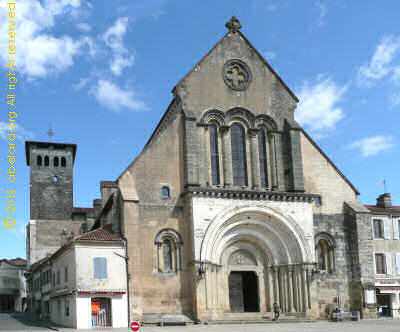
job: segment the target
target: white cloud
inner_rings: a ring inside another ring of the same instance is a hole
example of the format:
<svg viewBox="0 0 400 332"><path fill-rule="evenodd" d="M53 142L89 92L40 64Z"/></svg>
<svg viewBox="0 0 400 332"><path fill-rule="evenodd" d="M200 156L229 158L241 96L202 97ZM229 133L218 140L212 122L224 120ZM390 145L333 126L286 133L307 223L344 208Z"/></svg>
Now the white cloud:
<svg viewBox="0 0 400 332"><path fill-rule="evenodd" d="M320 75L319 75L315 84L311 86L308 82L305 82L297 94L300 100L297 111L295 113L296 120L302 125L318 136L323 136L328 131L334 129L337 122L343 118L344 114L342 108L338 104L342 103L343 96L347 89L347 86L339 86L329 78L324 78Z"/></svg>
<svg viewBox="0 0 400 332"><path fill-rule="evenodd" d="M128 25L129 21L127 17L121 17L116 20L115 24L108 29L103 36L104 41L108 47L112 50L113 54L113 58L110 62L110 69L112 73L116 76L120 76L124 68L127 68L132 66L134 62L135 58L133 53L126 48L124 44L124 38L126 34L128 29Z"/></svg>
<svg viewBox="0 0 400 332"><path fill-rule="evenodd" d="M78 29L83 31L84 32L90 32L92 29L90 25L86 23L82 22L81 23L77 23L76 26Z"/></svg>
<svg viewBox="0 0 400 332"><path fill-rule="evenodd" d="M263 54L266 59L266 60L270 61L274 59L276 57L276 53L272 51L265 51L267 52L263 52L265 53Z"/></svg>
<svg viewBox="0 0 400 332"><path fill-rule="evenodd" d="M149 110L146 104L138 98L133 90L128 88L122 89L113 83L107 80L101 79L96 86L92 87L90 92L96 99L99 103L108 108L116 112L119 112L125 109L132 111L138 111Z"/></svg>
<svg viewBox="0 0 400 332"><path fill-rule="evenodd" d="M370 137L359 140L352 143L347 146L347 149L360 149L362 156L365 157L375 155L381 152L386 151L392 149L395 145L394 140L392 136L386 136L378 135L376 136Z"/></svg>
<svg viewBox="0 0 400 332"><path fill-rule="evenodd" d="M392 74L395 79L400 73L400 68L395 60L400 58L400 37L396 38L392 36L384 36L376 48L374 53L369 63L365 63L359 68L358 75L359 82L362 84L367 84L369 85L380 79Z"/></svg>
<svg viewBox="0 0 400 332"><path fill-rule="evenodd" d="M57 16L66 14L72 9L80 7L82 0L48 0L44 1L32 0L20 0L17 5L18 9L17 18L15 19L16 25L16 59L19 71L31 77L44 77L51 73L57 73L65 70L74 64L73 57L79 53L80 41L67 36L56 37L50 34L50 30L55 24ZM0 48L5 50L8 46L8 11L6 3L2 2L0 6ZM0 52L0 62L5 67L8 63L8 57L7 52Z"/></svg>
<svg viewBox="0 0 400 332"><path fill-rule="evenodd" d="M25 129L21 126L17 124L14 131L10 131L9 128L9 123L7 122L0 121L0 138L8 140L8 138L7 134L14 132L16 134L16 138L21 141L32 139L34 137L33 133Z"/></svg>
<svg viewBox="0 0 400 332"><path fill-rule="evenodd" d="M316 23L319 28L325 24L325 18L328 12L328 9L326 5L323 1L319 0L318 0L314 2L314 7L316 11Z"/></svg>
<svg viewBox="0 0 400 332"><path fill-rule="evenodd" d="M80 90L85 87L87 86L90 81L90 79L88 78L80 78L79 82L75 84L72 85L73 89L76 91Z"/></svg>
<svg viewBox="0 0 400 332"><path fill-rule="evenodd" d="M399 105L400 105L400 92L394 92L396 93L392 93L389 97L389 101L391 105L391 107L395 107Z"/></svg>

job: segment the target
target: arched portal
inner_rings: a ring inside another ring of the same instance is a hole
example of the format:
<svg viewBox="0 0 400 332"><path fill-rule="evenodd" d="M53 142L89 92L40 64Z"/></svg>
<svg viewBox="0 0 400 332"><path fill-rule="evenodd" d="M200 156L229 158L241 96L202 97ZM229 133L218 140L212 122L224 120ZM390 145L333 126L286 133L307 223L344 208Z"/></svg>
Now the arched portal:
<svg viewBox="0 0 400 332"><path fill-rule="evenodd" d="M205 302L207 312L212 312L217 316L229 312L265 312L272 311L273 302L278 302L283 312L304 312L311 307L310 288L312 263L314 259L312 251L313 240L306 237L302 229L294 220L275 209L263 206L248 206L242 205L229 208L217 215L207 228L201 245L200 256L202 262L206 262L211 267L204 278L205 290L204 295L198 295L199 302ZM200 298L205 295L204 301Z"/></svg>

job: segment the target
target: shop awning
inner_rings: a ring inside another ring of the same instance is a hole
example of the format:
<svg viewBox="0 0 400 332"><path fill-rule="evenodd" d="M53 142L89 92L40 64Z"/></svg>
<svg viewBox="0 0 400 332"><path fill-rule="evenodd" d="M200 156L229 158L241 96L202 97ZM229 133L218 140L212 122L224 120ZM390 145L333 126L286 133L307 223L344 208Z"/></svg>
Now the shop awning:
<svg viewBox="0 0 400 332"><path fill-rule="evenodd" d="M391 286L376 286L376 289L379 290L379 293L384 294L396 293L400 293L400 284L399 286L395 285Z"/></svg>

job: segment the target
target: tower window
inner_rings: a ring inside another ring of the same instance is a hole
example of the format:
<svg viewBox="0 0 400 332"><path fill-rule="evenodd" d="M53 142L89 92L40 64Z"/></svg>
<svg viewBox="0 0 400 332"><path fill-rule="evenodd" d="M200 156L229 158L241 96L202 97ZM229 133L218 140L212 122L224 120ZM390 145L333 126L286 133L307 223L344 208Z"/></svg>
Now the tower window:
<svg viewBox="0 0 400 332"><path fill-rule="evenodd" d="M39 154L39 156L37 156L37 165L40 166L42 165L42 158Z"/></svg>
<svg viewBox="0 0 400 332"><path fill-rule="evenodd" d="M61 157L61 165L62 167L66 167L66 158L65 157Z"/></svg>
<svg viewBox="0 0 400 332"><path fill-rule="evenodd" d="M45 166L49 166L49 157L47 156L45 156L44 160L44 164Z"/></svg>
<svg viewBox="0 0 400 332"><path fill-rule="evenodd" d="M258 134L258 143L259 153L260 173L261 187L266 188L268 184L267 171L267 167L266 146L266 139L264 131L260 130Z"/></svg>
<svg viewBox="0 0 400 332"><path fill-rule="evenodd" d="M242 125L236 123L231 126L231 136L232 158L233 180L234 186L247 186L247 165L246 160L245 137L245 131Z"/></svg>
<svg viewBox="0 0 400 332"><path fill-rule="evenodd" d="M166 186L165 185L162 189L162 197L165 198L169 198L170 196L170 192L168 187Z"/></svg>
<svg viewBox="0 0 400 332"><path fill-rule="evenodd" d="M172 269L172 247L171 242L169 239L165 239L162 246L163 248L163 254L164 268L164 272L170 272Z"/></svg>
<svg viewBox="0 0 400 332"><path fill-rule="evenodd" d="M58 167L59 165L59 159L56 155L56 157L54 157L54 167Z"/></svg>
<svg viewBox="0 0 400 332"><path fill-rule="evenodd" d="M210 143L211 161L212 183L213 185L217 185L220 184L219 167L219 159L218 144L218 140L217 129L216 125L211 125L210 128Z"/></svg>

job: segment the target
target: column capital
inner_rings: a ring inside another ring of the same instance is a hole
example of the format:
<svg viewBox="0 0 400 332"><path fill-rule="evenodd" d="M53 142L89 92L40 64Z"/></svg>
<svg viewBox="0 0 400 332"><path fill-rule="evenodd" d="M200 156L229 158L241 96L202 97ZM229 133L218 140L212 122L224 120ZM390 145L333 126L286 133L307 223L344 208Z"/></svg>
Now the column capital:
<svg viewBox="0 0 400 332"><path fill-rule="evenodd" d="M229 126L220 126L219 129L220 134L223 135L227 134L229 132L230 128Z"/></svg>
<svg viewBox="0 0 400 332"><path fill-rule="evenodd" d="M248 131L248 135L251 137L255 138L259 132L259 129L249 129Z"/></svg>

